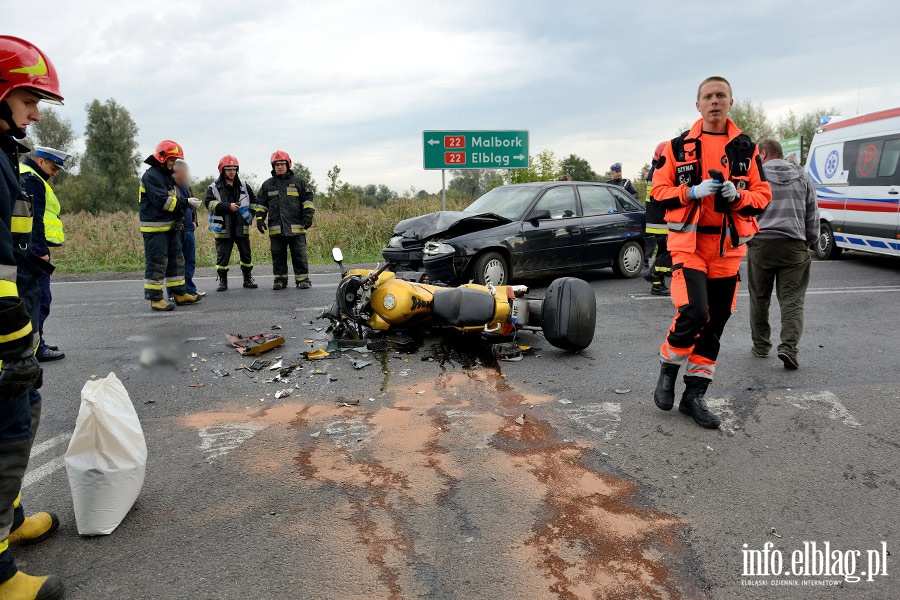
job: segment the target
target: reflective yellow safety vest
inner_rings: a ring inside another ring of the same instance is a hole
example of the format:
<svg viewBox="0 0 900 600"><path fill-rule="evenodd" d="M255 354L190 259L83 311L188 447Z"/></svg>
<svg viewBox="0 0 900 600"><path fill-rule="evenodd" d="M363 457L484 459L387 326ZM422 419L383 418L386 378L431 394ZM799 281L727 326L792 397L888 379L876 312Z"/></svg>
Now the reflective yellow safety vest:
<svg viewBox="0 0 900 600"><path fill-rule="evenodd" d="M46 180L36 171L31 166L24 164L20 164L20 174L31 173L38 177L44 183L45 191L45 208L43 218L45 237L48 244L55 246L61 246L65 240L64 235L63 224L59 217L61 209L58 199Z"/></svg>

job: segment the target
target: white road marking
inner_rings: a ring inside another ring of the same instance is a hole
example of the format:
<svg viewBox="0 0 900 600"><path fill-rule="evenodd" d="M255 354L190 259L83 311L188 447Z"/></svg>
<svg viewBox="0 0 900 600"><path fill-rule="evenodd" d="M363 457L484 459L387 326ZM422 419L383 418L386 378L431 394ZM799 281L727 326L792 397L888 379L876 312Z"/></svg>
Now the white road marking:
<svg viewBox="0 0 900 600"><path fill-rule="evenodd" d="M828 409L827 415L830 419L842 422L846 426L854 428L858 428L862 425L839 400L835 394L829 391L814 392L797 395L786 396L781 399L802 410L807 410L811 408L815 405L822 405Z"/></svg>
<svg viewBox="0 0 900 600"><path fill-rule="evenodd" d="M35 469L28 472L24 476L22 488L26 488L33 484L42 480L65 466L64 463L64 456L59 456Z"/></svg>
<svg viewBox="0 0 900 600"><path fill-rule="evenodd" d="M224 456L251 438L259 431L265 428L267 424L247 422L249 423L230 423L208 426L200 429L198 433L201 439L201 443L198 447L206 456L206 461L210 462L215 459Z"/></svg>
<svg viewBox="0 0 900 600"><path fill-rule="evenodd" d="M732 408L732 401L728 398L716 398L706 397L705 400L708 408L720 418L721 422L719 429L728 435L734 435L739 428L736 416Z"/></svg>
<svg viewBox="0 0 900 600"><path fill-rule="evenodd" d="M610 402L602 402L570 408L564 411L568 416L581 426L593 432L604 436L604 441L611 441L614 436L621 421L622 404Z"/></svg>
<svg viewBox="0 0 900 600"><path fill-rule="evenodd" d="M70 441L72 434L70 433L63 433L38 444L33 446L29 457L32 459L40 455L50 449L58 445Z"/></svg>

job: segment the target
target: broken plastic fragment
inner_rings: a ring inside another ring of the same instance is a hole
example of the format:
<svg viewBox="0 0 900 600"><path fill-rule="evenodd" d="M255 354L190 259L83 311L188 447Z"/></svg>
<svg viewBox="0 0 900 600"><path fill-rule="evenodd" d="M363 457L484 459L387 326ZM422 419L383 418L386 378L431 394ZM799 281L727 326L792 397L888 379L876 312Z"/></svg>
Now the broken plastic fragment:
<svg viewBox="0 0 900 600"><path fill-rule="evenodd" d="M521 416L514 420L517 425L524 426L526 422L525 416L523 413Z"/></svg>
<svg viewBox="0 0 900 600"><path fill-rule="evenodd" d="M229 372L226 370L220 365L215 368L211 369L211 370L216 376L220 377L224 377L229 376Z"/></svg>
<svg viewBox="0 0 900 600"><path fill-rule="evenodd" d="M361 359L352 358L350 359L351 365L355 368L353 369L359 370L364 368L372 364L372 361L365 360Z"/></svg>
<svg viewBox="0 0 900 600"><path fill-rule="evenodd" d="M627 388L623 388L619 389L615 389L615 393L618 394L627 394L631 392L631 389Z"/></svg>
<svg viewBox="0 0 900 600"><path fill-rule="evenodd" d="M201 383L193 383L189 384L189 387L196 388L201 388L205 386L205 384Z"/></svg>
<svg viewBox="0 0 900 600"><path fill-rule="evenodd" d="M283 389L278 391L277 391L274 396L277 399L285 398L290 396L291 394L291 390L289 389Z"/></svg>
<svg viewBox="0 0 900 600"><path fill-rule="evenodd" d="M323 349L319 349L314 351L307 351L303 353L306 358L310 360L322 359L327 357L331 354Z"/></svg>
<svg viewBox="0 0 900 600"><path fill-rule="evenodd" d="M336 402L340 405L347 407L358 405L361 401L358 399L354 399L348 400L342 397L339 397Z"/></svg>
<svg viewBox="0 0 900 600"><path fill-rule="evenodd" d="M559 403L564 404L570 404L573 402L570 400L565 398L561 398L560 400L559 398Z"/></svg>
<svg viewBox="0 0 900 600"><path fill-rule="evenodd" d="M270 366L269 365L269 370L277 370L282 368L283 366L283 362L282 360L278 360Z"/></svg>

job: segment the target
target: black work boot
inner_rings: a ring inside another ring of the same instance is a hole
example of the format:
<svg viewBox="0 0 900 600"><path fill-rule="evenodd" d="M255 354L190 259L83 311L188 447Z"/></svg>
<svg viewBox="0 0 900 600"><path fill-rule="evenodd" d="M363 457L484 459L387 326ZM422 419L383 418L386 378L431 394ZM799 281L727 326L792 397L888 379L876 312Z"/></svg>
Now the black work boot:
<svg viewBox="0 0 900 600"><path fill-rule="evenodd" d="M218 271L217 277L219 282L216 291L219 292L225 291L228 289L227 276L227 271Z"/></svg>
<svg viewBox="0 0 900 600"><path fill-rule="evenodd" d="M250 271L244 271L243 274L243 288L255 289L259 287L253 278Z"/></svg>
<svg viewBox="0 0 900 600"><path fill-rule="evenodd" d="M684 381L686 386L679 405L679 411L692 417L698 425L705 428L714 429L720 427L720 419L708 409L704 397L711 380L705 378L692 376L685 376Z"/></svg>
<svg viewBox="0 0 900 600"><path fill-rule="evenodd" d="M657 386L654 392L654 401L660 409L668 411L674 406L675 387L680 365L662 362Z"/></svg>
<svg viewBox="0 0 900 600"><path fill-rule="evenodd" d="M651 295L660 296L670 296L670 291L662 279L661 279L653 283L650 291Z"/></svg>
<svg viewBox="0 0 900 600"><path fill-rule="evenodd" d="M273 284L273 290L281 290L286 289L287 285L287 278L278 278L276 277Z"/></svg>

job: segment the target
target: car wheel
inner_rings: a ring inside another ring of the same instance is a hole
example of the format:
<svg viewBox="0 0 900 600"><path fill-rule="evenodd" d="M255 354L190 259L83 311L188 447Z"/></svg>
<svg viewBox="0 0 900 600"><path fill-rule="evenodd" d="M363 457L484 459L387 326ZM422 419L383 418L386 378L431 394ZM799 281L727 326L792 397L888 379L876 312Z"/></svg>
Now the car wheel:
<svg viewBox="0 0 900 600"><path fill-rule="evenodd" d="M629 241L620 248L616 261L613 265L613 271L618 277L627 278L634 278L640 275L643 266L644 254L643 249L639 243L634 241Z"/></svg>
<svg viewBox="0 0 900 600"><path fill-rule="evenodd" d="M473 271L473 278L475 282L481 285L486 285L490 284L498 286L507 284L509 279L509 272L507 264L504 258L499 254L495 252L488 252L478 257L474 264Z"/></svg>
<svg viewBox="0 0 900 600"><path fill-rule="evenodd" d="M815 245L815 253L817 257L822 260L837 259L841 254L843 249L836 246L834 239L833 231L831 227L827 222L823 222L820 227L820 234Z"/></svg>

